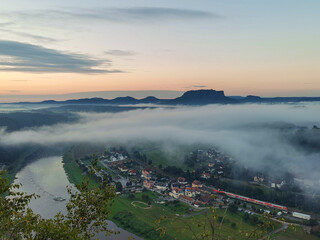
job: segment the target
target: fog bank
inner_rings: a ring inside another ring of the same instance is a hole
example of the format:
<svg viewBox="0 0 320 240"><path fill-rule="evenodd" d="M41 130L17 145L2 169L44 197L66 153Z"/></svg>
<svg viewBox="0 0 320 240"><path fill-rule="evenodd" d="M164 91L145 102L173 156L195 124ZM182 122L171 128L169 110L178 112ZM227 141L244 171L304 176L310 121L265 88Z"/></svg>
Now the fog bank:
<svg viewBox="0 0 320 240"><path fill-rule="evenodd" d="M269 167L289 171L301 175L307 174L318 179L319 161L319 155L304 152L289 142L286 133L300 130L294 126L311 127L316 124L320 125L320 104L316 103L306 104L283 104L265 105L261 104L231 105L211 105L199 107L178 107L174 109L161 108L153 109L136 110L118 113L78 113L82 117L78 123L60 124L52 126L47 126L8 133L3 127L0 131L0 145L7 145L35 144L48 145L87 142L95 142L104 143L115 141L125 144L130 141L140 140L163 141L170 141L188 144L199 142L216 146L227 152L246 165L258 169Z"/></svg>

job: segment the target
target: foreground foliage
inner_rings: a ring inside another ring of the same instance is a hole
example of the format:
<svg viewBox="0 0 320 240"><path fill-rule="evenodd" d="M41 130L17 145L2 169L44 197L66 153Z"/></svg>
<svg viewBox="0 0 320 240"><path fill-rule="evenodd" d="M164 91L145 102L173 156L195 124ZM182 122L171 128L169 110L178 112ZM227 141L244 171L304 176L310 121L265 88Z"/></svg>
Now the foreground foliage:
<svg viewBox="0 0 320 240"><path fill-rule="evenodd" d="M73 239L88 240L93 238L99 232L105 232L106 236L115 233L107 229L108 225L107 219L110 213L110 205L115 196L115 192L114 188L105 182L101 183L98 187L92 188L89 183L89 178L85 179L81 184L76 185L77 189L67 188L71 198L67 204L67 213L63 214L59 212L53 219L44 219L39 215L34 213L28 206L31 199L39 197L34 194L28 194L18 191L21 185L15 184L9 184L7 179L3 177L5 172L0 172L0 239L12 239L16 240L23 239Z"/></svg>

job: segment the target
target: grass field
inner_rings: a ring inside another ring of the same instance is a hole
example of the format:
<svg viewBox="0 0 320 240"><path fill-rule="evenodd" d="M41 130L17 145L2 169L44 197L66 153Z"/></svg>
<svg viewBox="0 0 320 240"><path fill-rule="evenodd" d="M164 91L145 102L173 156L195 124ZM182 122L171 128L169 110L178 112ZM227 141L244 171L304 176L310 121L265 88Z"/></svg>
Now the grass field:
<svg viewBox="0 0 320 240"><path fill-rule="evenodd" d="M192 232L184 227L189 226L197 233L203 232L203 224L199 228L197 222L201 222L204 223L204 215L202 214L189 217L183 217L182 215L186 213L189 207L183 203L179 203L177 208L167 205L154 203L157 197L157 193L148 192L142 193L135 194L135 198L133 200L123 196L116 198L112 207L111 219L118 225L128 230L145 239L192 239ZM255 228L252 225L242 222L242 213L232 214L227 213L220 232L222 239L226 239L230 237L233 239L245 239L238 234L240 229L245 232L250 232ZM131 205L132 201L144 201L143 194L150 196L152 208L148 209L142 209ZM155 231L160 227L166 228L166 235L162 238L160 236L160 231ZM224 212L224 209L217 209L216 211L217 216L222 216ZM167 217L159 224L157 223L163 216ZM232 222L236 224L236 227L232 226Z"/></svg>
<svg viewBox="0 0 320 240"><path fill-rule="evenodd" d="M190 208L190 206L189 206L184 203L181 203L183 202L177 200L176 202L169 202L166 204L162 204L161 206L165 209L174 213L177 214L181 215L187 213L187 212Z"/></svg>
<svg viewBox="0 0 320 240"><path fill-rule="evenodd" d="M280 240L319 240L320 238L317 237L313 235L306 233L305 230L300 227L299 227L295 229L288 228L286 231L287 232L281 232L276 234L271 237L271 239Z"/></svg>

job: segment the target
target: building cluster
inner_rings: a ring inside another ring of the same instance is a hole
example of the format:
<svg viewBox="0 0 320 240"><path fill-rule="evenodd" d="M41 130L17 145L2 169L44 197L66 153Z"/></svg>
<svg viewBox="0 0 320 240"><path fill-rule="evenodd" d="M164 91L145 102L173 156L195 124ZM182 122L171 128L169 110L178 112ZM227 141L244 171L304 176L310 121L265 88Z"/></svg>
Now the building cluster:
<svg viewBox="0 0 320 240"><path fill-rule="evenodd" d="M233 158L221 153L220 151L213 149L209 149L209 150L204 152L208 162L207 167L208 165L208 169L206 172L202 173L201 178L205 179L209 179L212 176L216 177L216 178L223 175L224 173L225 167L226 169L225 163L233 160Z"/></svg>
<svg viewBox="0 0 320 240"><path fill-rule="evenodd" d="M190 153L196 156L195 160L202 163L203 168L203 172L196 177L199 179L189 182L183 177L180 177L171 179L167 178L157 179L155 172L152 168L141 168L142 166L136 163L133 164L128 157L116 151L108 152L99 159L114 172L120 178L125 178L129 180L123 187L124 191L134 192L138 189L144 188L153 191L160 193L174 200L179 200L188 204L196 206L202 206L210 204L213 199L212 197L213 191L208 189L204 184L209 178L218 177L224 173L226 158L228 158L218 151L213 149L208 150L199 150Z"/></svg>
<svg viewBox="0 0 320 240"><path fill-rule="evenodd" d="M218 190L213 187L205 185L211 183L214 178L226 177L224 172L227 172L232 158L224 155L215 150L198 150L191 153L193 161L199 161L200 168L200 173L196 171L191 172L188 178L182 177L173 177L167 178L162 176L162 178L157 175L154 168L146 167L137 161L132 160L122 153L115 151L111 151L106 154L100 156L99 160L105 168L99 172L93 169L86 161L78 160L78 165L87 172L93 173L95 178L101 182L106 177L113 175L113 182L121 182L124 192L137 192L146 189L160 193L167 201L178 200L195 207L205 207L213 204L222 206L228 197L266 206L282 210L286 207L249 198L235 194ZM253 176L253 183L261 185L267 182L262 174L259 173ZM270 180L270 187L280 189L285 183L284 181L274 180ZM309 216L297 213L292 214L295 218L308 219ZM216 197L214 201L213 194Z"/></svg>
<svg viewBox="0 0 320 240"><path fill-rule="evenodd" d="M195 180L190 184L184 177L180 177L176 179L171 180L167 179L164 182L163 179L159 181L152 177L152 169L144 169L142 172L142 176L144 179L143 183L143 187L149 190L158 192L171 197L172 199L176 199L186 203L190 205L193 205L197 207L210 204L213 199L212 196L212 191L208 191L207 187L204 184L197 180Z"/></svg>
<svg viewBox="0 0 320 240"><path fill-rule="evenodd" d="M263 175L260 174L255 176L254 177L253 179L255 183L263 183L264 182L264 178Z"/></svg>
<svg viewBox="0 0 320 240"><path fill-rule="evenodd" d="M125 155L119 152L115 151L110 151L108 152L102 156L101 155L101 160L105 162L105 163L109 163L123 161L127 159L128 157Z"/></svg>

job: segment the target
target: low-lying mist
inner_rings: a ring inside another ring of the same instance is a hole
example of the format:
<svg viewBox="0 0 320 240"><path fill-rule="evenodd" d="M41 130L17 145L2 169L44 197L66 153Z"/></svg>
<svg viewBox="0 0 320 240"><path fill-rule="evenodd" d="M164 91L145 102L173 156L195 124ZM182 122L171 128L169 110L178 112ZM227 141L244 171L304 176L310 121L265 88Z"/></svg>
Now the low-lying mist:
<svg viewBox="0 0 320 240"><path fill-rule="evenodd" d="M94 143L105 143L114 141L126 144L136 141L157 141L181 144L203 143L218 147L232 156L247 166L258 170L268 168L276 172L288 171L306 178L319 179L320 158L318 153L305 150L292 141L294 135L305 127L309 129L314 125L320 124L320 104L316 103L309 104L276 104L272 105L256 104L234 105L212 105L196 107L159 108L138 110L116 113L77 113L81 116L78 122L39 127L12 132L7 132L4 127L0 131L0 144L6 146L29 144L51 145L89 142ZM316 141L320 142L320 130L315 129L312 138Z"/></svg>

